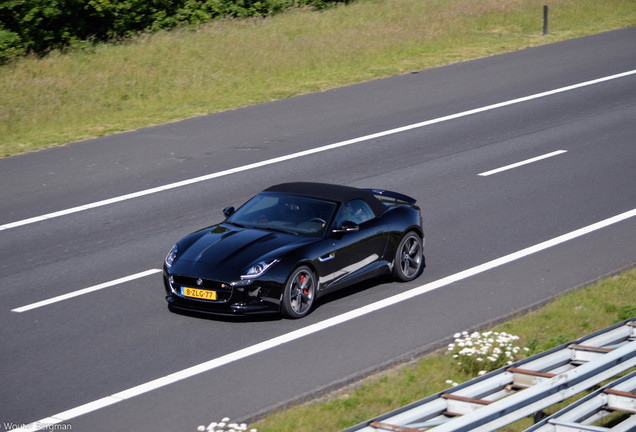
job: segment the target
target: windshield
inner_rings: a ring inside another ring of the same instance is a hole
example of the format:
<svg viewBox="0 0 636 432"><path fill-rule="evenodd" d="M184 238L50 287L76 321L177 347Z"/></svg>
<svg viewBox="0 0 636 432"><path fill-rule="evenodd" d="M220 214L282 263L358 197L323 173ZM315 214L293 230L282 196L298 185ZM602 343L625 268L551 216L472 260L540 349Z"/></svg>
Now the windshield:
<svg viewBox="0 0 636 432"><path fill-rule="evenodd" d="M286 232L296 234L315 236L322 236L334 213L337 204L332 202L294 195L268 192L262 192L247 202L228 218L227 222L247 227L252 227Z"/></svg>

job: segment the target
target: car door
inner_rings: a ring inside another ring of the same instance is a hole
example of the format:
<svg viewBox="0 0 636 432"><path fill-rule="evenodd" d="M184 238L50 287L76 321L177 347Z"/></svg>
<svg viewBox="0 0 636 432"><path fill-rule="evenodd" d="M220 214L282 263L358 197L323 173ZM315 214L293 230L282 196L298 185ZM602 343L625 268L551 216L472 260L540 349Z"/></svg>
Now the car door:
<svg viewBox="0 0 636 432"><path fill-rule="evenodd" d="M352 227L357 227L357 230L332 233L333 249L333 254L330 260L331 274L330 286L356 282L358 279L362 279L364 274L380 265L388 239L388 229L373 213L367 204L362 200L352 200L342 205L337 214L332 228L338 229L347 224Z"/></svg>

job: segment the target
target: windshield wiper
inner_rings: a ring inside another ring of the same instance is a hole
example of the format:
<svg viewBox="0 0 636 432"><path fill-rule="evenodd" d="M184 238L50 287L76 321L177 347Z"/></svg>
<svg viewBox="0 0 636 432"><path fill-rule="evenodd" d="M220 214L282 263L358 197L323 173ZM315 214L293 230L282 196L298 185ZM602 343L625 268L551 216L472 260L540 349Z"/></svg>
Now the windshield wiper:
<svg viewBox="0 0 636 432"><path fill-rule="evenodd" d="M225 222L239 228L245 228L245 225L240 224L235 222L229 221L226 220Z"/></svg>
<svg viewBox="0 0 636 432"><path fill-rule="evenodd" d="M268 226L255 226L254 228L260 229L277 232L288 234L299 235L297 232L285 230L281 228L274 227Z"/></svg>

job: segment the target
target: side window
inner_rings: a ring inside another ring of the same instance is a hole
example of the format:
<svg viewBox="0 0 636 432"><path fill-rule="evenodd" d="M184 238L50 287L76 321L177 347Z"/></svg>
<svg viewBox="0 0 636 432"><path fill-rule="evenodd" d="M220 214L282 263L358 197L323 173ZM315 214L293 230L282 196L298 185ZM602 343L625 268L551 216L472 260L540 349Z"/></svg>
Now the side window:
<svg viewBox="0 0 636 432"><path fill-rule="evenodd" d="M353 200L344 204L339 211L336 218L336 226L340 226L345 221L349 221L361 224L369 220L373 219L374 215L367 203L362 200Z"/></svg>

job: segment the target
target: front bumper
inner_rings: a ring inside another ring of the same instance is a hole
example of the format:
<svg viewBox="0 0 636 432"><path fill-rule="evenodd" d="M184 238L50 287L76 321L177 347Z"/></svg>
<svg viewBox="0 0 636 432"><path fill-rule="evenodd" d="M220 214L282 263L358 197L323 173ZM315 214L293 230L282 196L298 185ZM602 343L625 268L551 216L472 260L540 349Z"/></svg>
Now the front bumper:
<svg viewBox="0 0 636 432"><path fill-rule="evenodd" d="M216 281L202 280L200 285L196 283L199 278L179 275L170 275L164 272L164 285L166 293L166 300L172 309L201 313L220 315L237 315L258 314L268 312L280 312L281 294L280 288L269 284L256 281L249 285L239 287ZM217 300L209 300L193 298L182 295L181 286L217 291Z"/></svg>

